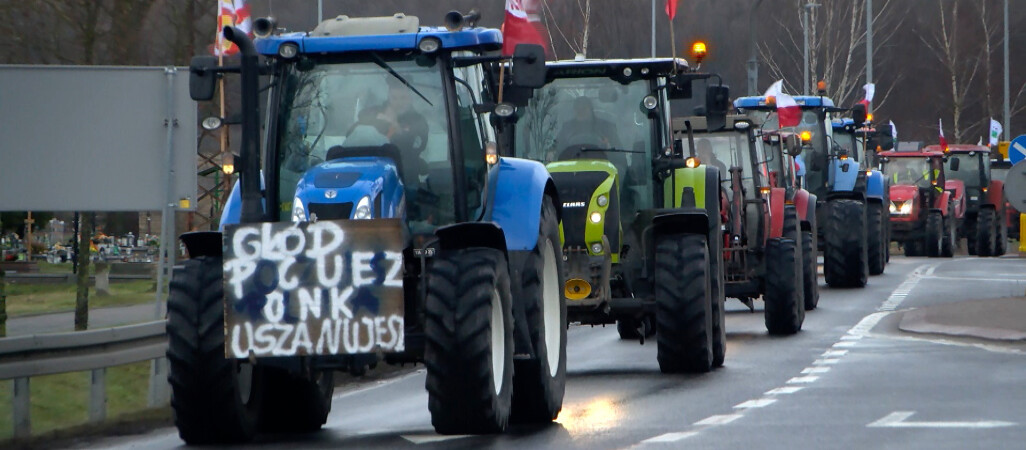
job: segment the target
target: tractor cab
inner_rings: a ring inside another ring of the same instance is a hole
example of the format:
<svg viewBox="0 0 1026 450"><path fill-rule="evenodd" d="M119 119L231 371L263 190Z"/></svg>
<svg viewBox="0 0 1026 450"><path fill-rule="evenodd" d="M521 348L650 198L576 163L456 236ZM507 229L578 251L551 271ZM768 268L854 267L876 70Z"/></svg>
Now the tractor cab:
<svg viewBox="0 0 1026 450"><path fill-rule="evenodd" d="M953 144L948 146L947 153L946 172L949 179L959 180L964 183L965 195L965 226L959 233L968 239L968 253L982 256L999 256L1005 253L1007 244L1007 223L1003 181L994 177L991 171L991 148L980 145ZM939 145L929 145L924 150L943 151Z"/></svg>

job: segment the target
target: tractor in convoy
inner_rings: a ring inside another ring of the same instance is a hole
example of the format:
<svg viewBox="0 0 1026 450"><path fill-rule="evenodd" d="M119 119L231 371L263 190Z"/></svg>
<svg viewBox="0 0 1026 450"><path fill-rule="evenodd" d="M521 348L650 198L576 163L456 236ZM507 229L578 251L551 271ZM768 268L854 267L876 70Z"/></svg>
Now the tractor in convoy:
<svg viewBox="0 0 1026 450"><path fill-rule="evenodd" d="M806 189L816 196L817 244L824 252L824 277L828 285L836 287L864 287L870 274L882 273L886 258L885 227L881 225L886 189L885 181L881 172L868 168L863 146L857 144L854 133L849 136L835 134L831 115L852 111L855 117L851 125L865 123L865 109L858 105L851 109L836 108L830 98L821 95L793 97L801 109L801 122L792 131L799 134L807 132L812 143L804 145L803 158L806 170L802 181ZM734 104L740 112L755 116L761 112L766 118L764 129L779 129L776 115L767 115L776 109L775 98L763 96L737 98Z"/></svg>
<svg viewBox="0 0 1026 450"><path fill-rule="evenodd" d="M705 372L722 365L725 357L724 304L722 277L719 187L721 172L710 166L688 166L683 152L675 149L670 128L670 98L690 96L691 81L714 76L691 71L684 59L660 59L558 61L546 63L546 86L536 91L521 113L515 135L509 135L518 156L545 163L555 182L563 208L564 254L567 270L565 290L569 321L590 325L616 324L621 338L644 340L656 335L658 367L664 373ZM729 106L727 87L710 85L705 96L708 110L722 122Z"/></svg>
<svg viewBox="0 0 1026 450"><path fill-rule="evenodd" d="M722 259L726 297L739 299L754 312L754 299L764 300L764 318L767 329L771 334L793 334L800 331L805 315L805 289L802 244L794 196L788 199L786 187L776 187L769 177L784 177L780 169L771 175L761 136L757 135L752 120L745 115L728 115L725 124L715 127L703 115L673 118L673 131L678 143L693 143L694 152L687 161L694 167L709 166L725 174L715 195L721 202L723 252L715 256ZM799 151L801 145L784 145L788 152ZM793 136L788 140L793 144L797 142Z"/></svg>
<svg viewBox="0 0 1026 450"><path fill-rule="evenodd" d="M887 179L882 176L875 150L876 146L870 147L872 141L878 141L870 130L874 130L870 121L865 121L858 125L854 118L835 118L830 121L834 131L834 141L841 146L842 150L860 161L860 169L867 172L867 183L874 183L883 186L882 198L879 191L867 196L867 237L868 267L870 276L882 274L889 259L890 225L887 215L887 206L889 202L889 191ZM863 107L859 105L860 113Z"/></svg>
<svg viewBox="0 0 1026 450"><path fill-rule="evenodd" d="M1020 235L1020 212L1013 208L1008 200L1006 194L1005 199L1005 212L1007 233L1017 239ZM1013 164L1007 159L991 159L991 173L992 179L1005 182L1007 175Z"/></svg>
<svg viewBox="0 0 1026 450"><path fill-rule="evenodd" d="M168 303L168 353L173 411L179 434L189 444L236 443L251 439L257 431L303 432L321 428L331 407L334 370L359 374L380 363L424 362L431 422L438 433L478 434L504 431L509 423L548 423L558 415L564 395L566 319L559 223L562 207L548 171L538 162L496 156L496 128L511 127L514 108L489 89L492 66L509 63L511 82L526 90L544 81L544 52L540 46L518 46L512 58L497 56L503 40L499 30L474 27L477 15L447 14L445 27L422 27L415 16L356 18L341 16L322 22L312 32L280 33L270 18L254 21L255 42L237 28L225 27L224 36L241 50L239 66L219 67L215 57L195 56L190 67L190 91L197 102L212 98L217 77L229 72L241 73L242 140L237 162L240 173L221 218L221 231L188 233L181 237L191 258L174 271ZM216 128L217 117L203 123Z"/></svg>
<svg viewBox="0 0 1026 450"><path fill-rule="evenodd" d="M946 156L940 152L923 150L915 147L903 148L899 146L897 150L880 152L878 156L884 173L890 182L889 218L892 232L891 238L900 244L906 256L952 257L957 246L958 231L962 226L966 211L965 186L961 180L948 180L945 171Z"/></svg>
<svg viewBox="0 0 1026 450"><path fill-rule="evenodd" d="M1003 181L992 177L991 168L991 151L989 147L978 145L949 145L947 155L947 163L945 172L949 179L957 179L964 183L966 203L964 225L959 229L958 238L967 238L967 250L969 254L987 257L1004 255L1007 250L1007 236L1006 213ZM943 152L939 145L925 146L924 151Z"/></svg>

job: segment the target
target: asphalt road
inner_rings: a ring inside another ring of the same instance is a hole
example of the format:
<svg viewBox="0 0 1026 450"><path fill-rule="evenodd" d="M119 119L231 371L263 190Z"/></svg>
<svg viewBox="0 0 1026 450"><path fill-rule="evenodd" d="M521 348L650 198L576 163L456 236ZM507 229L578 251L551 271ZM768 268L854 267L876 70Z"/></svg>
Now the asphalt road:
<svg viewBox="0 0 1026 450"><path fill-rule="evenodd" d="M893 257L885 275L872 277L866 289L836 290L822 286L819 310L808 313L803 332L791 337L767 336L760 307L754 315L735 300L728 300L728 350L725 368L700 376L670 376L659 374L654 345L619 340L615 328L572 327L569 334L567 392L563 410L556 424L538 428L516 427L503 436L438 436L432 432L422 371L336 395L326 429L310 436L266 436L250 446L288 447L563 448L596 449L634 447L749 448L772 449L817 448L1016 448L1026 441L1026 376L1026 354L1005 348L926 339L899 332L895 310L974 298L992 298L1022 295L1026 287L1026 260L969 258L939 259ZM81 443L80 447L145 449L183 446L172 427L141 435Z"/></svg>

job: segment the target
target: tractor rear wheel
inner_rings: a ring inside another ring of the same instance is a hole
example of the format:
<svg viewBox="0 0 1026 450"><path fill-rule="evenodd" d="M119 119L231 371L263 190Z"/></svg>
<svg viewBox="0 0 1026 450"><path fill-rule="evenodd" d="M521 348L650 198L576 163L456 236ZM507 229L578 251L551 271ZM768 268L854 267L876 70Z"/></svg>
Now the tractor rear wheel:
<svg viewBox="0 0 1026 450"><path fill-rule="evenodd" d="M562 287L565 278L556 211L550 198L546 196L543 200L538 241L534 250L528 254L524 264L519 302L525 302L527 309L526 313L531 341L534 351L534 358L514 360L513 393L511 420L515 423L548 423L555 419L561 410L565 391L567 318L566 301Z"/></svg>
<svg viewBox="0 0 1026 450"><path fill-rule="evenodd" d="M997 230L994 235L996 239L994 256L1001 256L1007 253L1008 235L1007 219L1001 215L997 215L996 222Z"/></svg>
<svg viewBox="0 0 1026 450"><path fill-rule="evenodd" d="M334 375L332 371L319 371L310 376L302 376L279 369L265 369L266 384L274 387L266 391L260 421L262 430L287 433L299 433L316 431L325 423L331 408L331 402L334 389Z"/></svg>
<svg viewBox="0 0 1026 450"><path fill-rule="evenodd" d="M981 208L977 217L976 236L976 255L983 257L987 257L994 256L995 250L995 210L988 208Z"/></svg>
<svg viewBox="0 0 1026 450"><path fill-rule="evenodd" d="M815 309L818 305L819 293L818 271L814 241L815 237L814 232L810 231L804 231L801 233L802 245L802 267L804 274L803 285L804 283L804 307L806 311Z"/></svg>
<svg viewBox="0 0 1026 450"><path fill-rule="evenodd" d="M868 254L865 204L857 200L840 199L829 202L824 240L824 273L827 284L832 287L862 287L866 285L868 276Z"/></svg>
<svg viewBox="0 0 1026 450"><path fill-rule="evenodd" d="M925 228L925 236L924 241L926 256L931 257L937 257L941 255L942 245L945 236L943 224L943 217L939 211L932 211L928 213Z"/></svg>
<svg viewBox="0 0 1026 450"><path fill-rule="evenodd" d="M183 268L174 270L170 284L167 330L168 340L169 381L172 389L171 405L180 437L189 445L238 443L250 440L255 436L265 388L263 368L225 357L224 332L223 273L221 257L204 256L183 261Z"/></svg>
<svg viewBox="0 0 1026 450"><path fill-rule="evenodd" d="M870 275L878 275L884 273L886 262L886 254L885 227L883 211L883 207L881 203L872 202L867 205L867 222L868 226L867 233L868 270Z"/></svg>
<svg viewBox="0 0 1026 450"><path fill-rule="evenodd" d="M770 334L784 335L797 333L801 329L804 312L804 305L799 294L803 288L800 282L801 266L795 241L782 238L775 238L768 241L766 246L765 279L766 290L763 296L764 303L765 323Z"/></svg>
<svg viewBox="0 0 1026 450"><path fill-rule="evenodd" d="M501 251L490 248L469 248L460 250L440 252L429 261L426 274L427 294L425 305L425 347L424 362L427 369L427 387L432 424L438 434L480 434L501 432L507 427L511 411L513 362L513 324L509 274L505 257Z"/></svg>
<svg viewBox="0 0 1026 450"><path fill-rule="evenodd" d="M707 239L704 235L684 234L658 236L656 243L655 286L657 313L657 357L661 372L667 373L699 373L711 371L713 365L713 313L710 298L712 289Z"/></svg>
<svg viewBox="0 0 1026 450"><path fill-rule="evenodd" d="M955 220L952 212L949 208L949 213L947 217L944 218L944 237L942 241L942 246L940 256L945 257L953 257L957 239L957 231L955 227Z"/></svg>

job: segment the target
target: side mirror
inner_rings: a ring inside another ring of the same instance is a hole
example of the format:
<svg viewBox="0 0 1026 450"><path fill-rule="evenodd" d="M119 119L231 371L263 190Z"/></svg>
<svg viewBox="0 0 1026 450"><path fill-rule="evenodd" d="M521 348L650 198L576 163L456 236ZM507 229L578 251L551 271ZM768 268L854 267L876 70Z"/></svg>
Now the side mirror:
<svg viewBox="0 0 1026 450"><path fill-rule="evenodd" d="M867 119L867 113L866 106L860 103L855 105L851 109L852 113L852 117L856 125L861 125L865 123Z"/></svg>
<svg viewBox="0 0 1026 450"><path fill-rule="evenodd" d="M544 86L546 79L545 54L543 46L535 44L518 44L515 48L513 56L512 68L513 76L513 84L520 87L536 89Z"/></svg>
<svg viewBox="0 0 1026 450"><path fill-rule="evenodd" d="M958 171L959 169L960 164L960 160L959 158L955 158L950 161L950 169L953 171Z"/></svg>
<svg viewBox="0 0 1026 450"><path fill-rule="evenodd" d="M190 66L190 78L189 85L191 98L195 101L208 101L213 98L216 86L216 80L217 74L213 69L217 67L218 63L218 58L214 56L205 55L203 56L194 56L191 61Z"/></svg>
<svg viewBox="0 0 1026 450"><path fill-rule="evenodd" d="M800 155L803 149L801 138L797 135L791 135L788 136L784 139L783 146L784 151L789 155L793 157Z"/></svg>
<svg viewBox="0 0 1026 450"><path fill-rule="evenodd" d="M728 114L731 104L729 98L729 87L720 85L718 86L708 86L706 94L706 107L707 129L711 131L722 129L726 124L726 115Z"/></svg>

